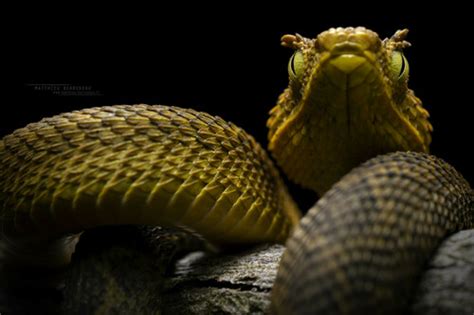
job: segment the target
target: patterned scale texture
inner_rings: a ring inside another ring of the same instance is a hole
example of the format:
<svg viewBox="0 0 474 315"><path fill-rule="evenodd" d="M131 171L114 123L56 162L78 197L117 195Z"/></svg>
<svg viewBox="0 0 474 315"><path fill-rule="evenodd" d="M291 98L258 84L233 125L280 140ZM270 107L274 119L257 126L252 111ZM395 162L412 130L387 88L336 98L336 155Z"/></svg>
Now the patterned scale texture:
<svg viewBox="0 0 474 315"><path fill-rule="evenodd" d="M299 213L268 156L252 137L233 124L212 116L189 109L156 105L118 105L80 110L44 119L17 130L0 140L0 210L3 235L13 238L31 235L41 235L48 239L97 226L119 224L143 224L186 227L200 234L215 244L257 242L266 241L283 242L299 218Z"/></svg>
<svg viewBox="0 0 474 315"><path fill-rule="evenodd" d="M468 183L451 166L439 159L422 153L399 152L373 158L352 171L333 187L308 213L287 243L287 249L283 256L272 293L272 312L280 314L401 314L410 300L423 266L446 235L460 229L474 227L474 194Z"/></svg>

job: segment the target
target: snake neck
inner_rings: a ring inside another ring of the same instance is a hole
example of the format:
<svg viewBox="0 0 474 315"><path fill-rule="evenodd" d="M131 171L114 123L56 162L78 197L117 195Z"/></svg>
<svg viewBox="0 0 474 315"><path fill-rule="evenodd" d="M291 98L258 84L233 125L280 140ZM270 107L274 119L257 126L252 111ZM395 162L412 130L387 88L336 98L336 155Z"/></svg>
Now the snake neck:
<svg viewBox="0 0 474 315"><path fill-rule="evenodd" d="M276 105L271 111L267 125L269 129L269 149L290 179L321 194L328 190L333 184L352 168L375 155L396 151L411 151L428 152L432 128L428 120L428 113L423 107L421 102L408 87L408 64L401 50L409 45L404 39L407 31L399 31L389 39L382 41L377 34L364 28L337 28L324 32L312 40L298 36L287 35L282 38L282 44L296 50L289 64L290 81L289 86L280 96Z"/></svg>

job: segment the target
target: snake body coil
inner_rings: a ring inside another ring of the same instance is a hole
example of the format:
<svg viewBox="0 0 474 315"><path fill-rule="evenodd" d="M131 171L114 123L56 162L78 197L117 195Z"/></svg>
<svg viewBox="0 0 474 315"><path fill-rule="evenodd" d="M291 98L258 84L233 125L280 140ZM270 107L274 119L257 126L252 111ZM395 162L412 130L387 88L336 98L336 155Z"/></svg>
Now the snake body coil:
<svg viewBox="0 0 474 315"><path fill-rule="evenodd" d="M404 39L408 31L403 30L382 41L377 34L364 28L336 28L322 33L312 40L297 35L287 35L282 38L283 45L296 50L289 64L290 84L280 97L268 120L270 151L290 179L324 196L303 220L287 244L272 294L272 312L283 314L322 314L397 313L403 311L415 286L420 270L445 235L457 230L474 226L474 194L468 183L448 164L428 154L432 128L421 102L408 87L408 64L401 50L409 45ZM132 106L122 105L82 110L51 117L17 130L0 141L0 257L4 264L19 265L61 266L68 263L78 235L82 230L100 225L135 224L182 226L197 232L214 244L224 246L231 243L284 242L301 216L271 161L255 140L241 129L217 117L178 107L139 105ZM417 151L378 156L393 151ZM370 159L337 182L353 168Z"/></svg>
<svg viewBox="0 0 474 315"><path fill-rule="evenodd" d="M125 105L86 109L56 116L27 126L5 137L0 144L0 207L3 243L0 247L5 260L50 266L67 264L74 246L74 238L57 238L69 233L78 233L85 229L97 226L117 224L142 224L186 227L197 232L216 245L235 243L254 243L266 241L284 242L292 226L298 222L300 214L272 163L262 148L243 130L217 117L187 109L173 107L140 105L130 106Z"/></svg>
<svg viewBox="0 0 474 315"><path fill-rule="evenodd" d="M289 240L280 264L277 278L273 288L272 305L274 314L400 314L404 312L408 303L414 297L414 290L422 268L441 241L448 233L474 227L474 193L467 182L450 165L439 159L425 154L399 152L374 158L353 170L324 195L302 220L300 225Z"/></svg>

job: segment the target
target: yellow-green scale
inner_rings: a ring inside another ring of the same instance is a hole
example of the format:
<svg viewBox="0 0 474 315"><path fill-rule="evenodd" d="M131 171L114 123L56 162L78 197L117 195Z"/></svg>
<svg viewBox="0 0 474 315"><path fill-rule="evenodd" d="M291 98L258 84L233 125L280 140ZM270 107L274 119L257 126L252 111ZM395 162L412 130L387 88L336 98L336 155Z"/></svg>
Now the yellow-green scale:
<svg viewBox="0 0 474 315"><path fill-rule="evenodd" d="M234 243L283 242L300 217L299 211L289 195L270 159L254 139L238 127L219 118L192 110L166 106L124 105L81 110L52 117L18 130L3 139L1 152L2 170L0 179L3 225L3 236L12 240L38 236L42 239L49 240L96 226L119 224L144 224L186 227L200 234L216 245Z"/></svg>

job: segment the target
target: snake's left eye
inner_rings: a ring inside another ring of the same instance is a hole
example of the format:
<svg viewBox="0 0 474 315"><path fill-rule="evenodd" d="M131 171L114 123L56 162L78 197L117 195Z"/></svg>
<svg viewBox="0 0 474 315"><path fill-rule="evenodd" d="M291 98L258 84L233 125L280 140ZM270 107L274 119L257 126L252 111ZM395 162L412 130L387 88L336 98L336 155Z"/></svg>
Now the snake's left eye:
<svg viewBox="0 0 474 315"><path fill-rule="evenodd" d="M304 66L304 60L303 53L299 50L294 53L290 59L288 66L288 70L289 74L292 79L298 79L303 74Z"/></svg>
<svg viewBox="0 0 474 315"><path fill-rule="evenodd" d="M398 80L406 79L408 77L409 69L408 61L401 51L393 51L391 57L390 69L393 77Z"/></svg>

